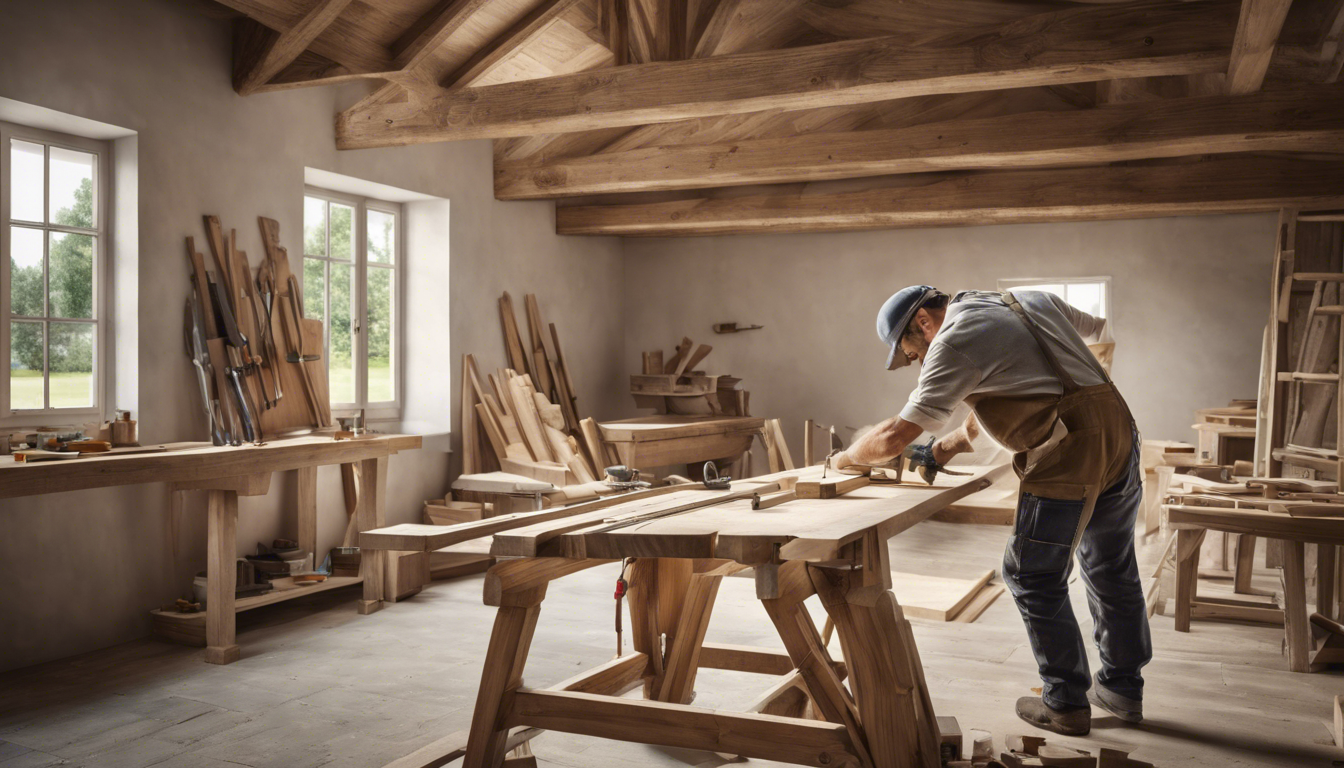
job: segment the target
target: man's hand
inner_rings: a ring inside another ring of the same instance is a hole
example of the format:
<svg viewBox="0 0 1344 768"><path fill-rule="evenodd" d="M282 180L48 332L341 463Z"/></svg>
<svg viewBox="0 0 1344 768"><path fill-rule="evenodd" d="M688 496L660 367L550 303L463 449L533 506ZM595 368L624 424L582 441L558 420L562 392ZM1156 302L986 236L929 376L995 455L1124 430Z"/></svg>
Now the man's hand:
<svg viewBox="0 0 1344 768"><path fill-rule="evenodd" d="M953 457L961 453L974 452L973 442L979 434L979 426L973 411L967 418L961 427L937 441L933 447L933 457L940 465L944 465Z"/></svg>
<svg viewBox="0 0 1344 768"><path fill-rule="evenodd" d="M896 416L880 424L857 441L846 452L848 462L876 466L886 464L900 456L905 447L919 437L923 430L917 425Z"/></svg>
<svg viewBox="0 0 1344 768"><path fill-rule="evenodd" d="M855 463L846 451L841 450L830 457L830 469L840 470L852 465Z"/></svg>

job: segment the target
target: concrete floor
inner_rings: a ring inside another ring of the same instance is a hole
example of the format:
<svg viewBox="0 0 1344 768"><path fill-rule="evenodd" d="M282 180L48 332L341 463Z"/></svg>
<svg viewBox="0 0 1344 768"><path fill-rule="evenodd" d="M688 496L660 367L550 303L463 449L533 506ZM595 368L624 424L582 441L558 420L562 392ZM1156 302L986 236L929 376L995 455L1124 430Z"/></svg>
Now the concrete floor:
<svg viewBox="0 0 1344 768"><path fill-rule="evenodd" d="M418 596L365 618L353 611L358 588L339 590L241 615L242 660L223 668L202 663L202 651L144 640L0 676L0 768L60 765L133 768L380 766L434 739L468 726L494 610L481 605L482 576L433 584ZM1086 749L1113 746L1161 766L1314 766L1344 757L1330 737L1331 697L1344 693L1344 680L1337 674L1290 674L1280 653L1281 629L1197 621L1191 634L1174 633L1170 616L1157 616L1152 623L1156 658L1147 669L1146 723L1136 728L1099 716L1089 738L1054 737L1051 741ZM1019 617L1009 595L1001 596L975 624L912 622L938 713L957 716L963 729L989 730L1001 750L1005 735L1032 732L1012 714L1012 702L1040 683ZM552 586L529 659L527 682L547 686L613 657L612 596L615 564L571 576ZM898 536L892 543L892 567L909 572L970 577L998 563L1007 528L929 523ZM582 768L636 765L686 766L706 763L708 755L547 732L533 743L541 764ZM748 579L726 579L709 633L709 640L780 647ZM741 710L770 683L760 676L709 670L698 677L696 706ZM1075 583L1075 607L1087 636L1091 630L1080 585ZM1204 581L1200 590L1214 593L1219 587Z"/></svg>

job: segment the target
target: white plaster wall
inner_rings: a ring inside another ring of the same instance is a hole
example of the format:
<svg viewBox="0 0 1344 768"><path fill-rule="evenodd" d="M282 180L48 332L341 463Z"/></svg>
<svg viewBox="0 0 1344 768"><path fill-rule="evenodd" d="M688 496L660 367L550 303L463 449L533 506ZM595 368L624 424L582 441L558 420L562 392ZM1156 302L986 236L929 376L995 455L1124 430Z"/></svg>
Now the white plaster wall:
<svg viewBox="0 0 1344 768"><path fill-rule="evenodd" d="M963 289L995 289L998 278L1111 275L1114 327L1117 343L1113 375L1146 438L1193 440L1192 410L1225 404L1231 398L1256 398L1261 340L1267 314L1275 218L1273 214L801 235L774 235L626 240L626 294L641 297L627 304L624 366L638 371L641 351L662 348L666 355L683 335L715 346L704 369L743 377L754 415L781 419L794 456L800 460L804 419L856 428L890 417L901 408L917 380L913 367L890 373L883 369L886 351L874 332L877 308L895 291L910 284L932 284L950 293ZM710 324L727 321L764 324L765 329L732 335L713 335Z"/></svg>
<svg viewBox="0 0 1344 768"><path fill-rule="evenodd" d="M181 303L189 282L183 237L193 234L204 252L201 214L213 213L238 230L240 247L255 259L263 253L255 223L258 214L276 218L291 255L298 256L305 165L451 200L450 232L452 264L409 275L407 348L417 355L407 393L431 393L429 408L456 409L459 354L474 350L488 368L503 363L495 299L502 290L538 293L548 318L559 325L587 412L613 401L619 387L622 271L621 246L617 240L556 237L551 203L499 203L493 200L489 142L453 143L341 153L334 150L333 115L368 92L366 84L239 97L231 89L230 25L196 0L0 0L0 96L132 129L138 154L138 285L118 287L117 300L138 301L138 312L117 331L138 334L138 360L118 360L118 399L135 400L143 442L202 439L192 377L181 350ZM0 651L0 669L19 667L145 636L148 610L184 594L192 573L204 568L204 519L202 494L189 494L174 542L165 486L153 485L0 501ZM388 518L391 523L417 519L422 499L444 494L451 472L449 455L432 448L394 457L390 470ZM294 499L292 478L277 474L269 497L241 500L239 528L240 552L294 529L288 510ZM319 472L320 550L335 544L344 526L338 470ZM408 251L408 264L436 256Z"/></svg>

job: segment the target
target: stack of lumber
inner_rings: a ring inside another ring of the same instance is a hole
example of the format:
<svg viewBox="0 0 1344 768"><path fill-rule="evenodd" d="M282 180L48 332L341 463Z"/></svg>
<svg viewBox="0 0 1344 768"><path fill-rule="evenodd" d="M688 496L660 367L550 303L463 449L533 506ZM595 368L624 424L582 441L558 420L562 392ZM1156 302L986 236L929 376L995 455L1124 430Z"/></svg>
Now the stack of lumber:
<svg viewBox="0 0 1344 768"><path fill-rule="evenodd" d="M612 449L604 445L595 421L580 417L574 385L555 324L543 322L538 300L534 294L524 296L528 343L524 345L510 294L505 291L499 301L506 367L484 377L473 355L463 355L462 388L463 475L501 471L547 482L562 490L589 485L603 476L603 468L616 463ZM595 497L591 490L558 495L554 500Z"/></svg>
<svg viewBox="0 0 1344 768"><path fill-rule="evenodd" d="M749 416L749 392L738 389L741 379L726 375L711 376L696 368L713 349L710 345L696 343L685 336L672 355L665 361L662 349L643 353L642 374L631 374L631 392L638 407L655 409L659 414Z"/></svg>
<svg viewBox="0 0 1344 768"><path fill-rule="evenodd" d="M483 382L472 355L463 355L464 473L474 474L482 468L480 457L487 454L501 471L549 483L559 488L595 482L606 463L604 449L597 435L596 425L579 424L579 434L596 438L585 448L568 429L563 406L553 403L536 388L530 375L506 368L488 376ZM483 447L479 440L481 431L487 436ZM595 463L591 454L600 457Z"/></svg>

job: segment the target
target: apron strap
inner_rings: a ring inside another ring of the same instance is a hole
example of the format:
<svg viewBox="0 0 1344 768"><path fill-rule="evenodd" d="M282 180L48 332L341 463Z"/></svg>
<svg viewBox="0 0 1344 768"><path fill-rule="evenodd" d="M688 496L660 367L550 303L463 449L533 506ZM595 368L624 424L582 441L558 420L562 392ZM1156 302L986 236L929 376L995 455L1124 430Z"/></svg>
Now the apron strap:
<svg viewBox="0 0 1344 768"><path fill-rule="evenodd" d="M1058 378L1065 394L1077 391L1080 388L1074 380L1065 370L1048 344L1037 324L1029 317L1014 295L1010 292L1003 292L1001 296L1007 305L1024 323L1040 348L1047 362Z"/></svg>

